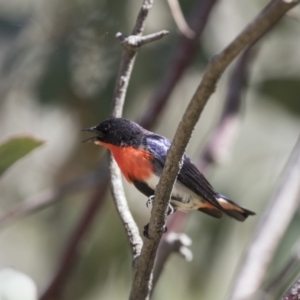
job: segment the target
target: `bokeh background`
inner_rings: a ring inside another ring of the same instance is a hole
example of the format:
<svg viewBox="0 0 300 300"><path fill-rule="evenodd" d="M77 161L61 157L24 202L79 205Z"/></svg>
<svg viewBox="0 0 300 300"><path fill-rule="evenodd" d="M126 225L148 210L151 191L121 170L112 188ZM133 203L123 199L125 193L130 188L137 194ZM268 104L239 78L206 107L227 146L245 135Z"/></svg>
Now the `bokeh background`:
<svg viewBox="0 0 300 300"><path fill-rule="evenodd" d="M0 228L0 265L13 267L31 276L36 283L40 295L46 290L60 265L62 256L84 211L95 193L99 176L99 163L106 151L91 144L81 144L82 140L88 137L81 129L94 125L109 116L113 90L120 61L122 48L115 38L116 32L130 34L142 1L76 0L61 1L33 0L0 0L0 141L22 134L31 135L45 141L43 145L10 168L0 179L0 210L1 216L18 204L86 176L83 186L60 197L56 203ZM195 257L190 264L175 254L169 259L154 295L154 299L225 299L241 256L268 202L271 198L283 169L298 138L300 129L300 25L299 21L300 11L297 7L291 16L286 16L277 27L260 42L249 67L249 79L243 92L238 134L226 160L211 167L206 175L216 189L242 205L256 212L257 216L249 218L244 224L224 217L220 222L196 211L189 215L184 230L193 240L191 249ZM130 289L131 277L131 256L124 232L108 190L90 228L80 244L75 262L62 289L63 299L126 299ZM204 69L210 57L222 50L263 7L267 1L226 0L216 2L199 43L199 48L189 67L173 91L165 108L157 117L153 131L172 139L183 112L199 83ZM168 71L172 55L178 47L179 34L166 1L156 1L147 21L146 34L165 29L171 32L164 39L143 47L138 56L130 83L123 116L136 121L151 107L152 97L160 85L164 73ZM188 154L197 162L220 115L229 85L232 67L226 71L200 119L187 150ZM270 271L270 278L286 261L299 234L300 214L296 212L295 217L279 249ZM150 211L145 205L146 198L124 182L130 208L140 229L148 222ZM180 1L184 15L188 18L200 0Z"/></svg>

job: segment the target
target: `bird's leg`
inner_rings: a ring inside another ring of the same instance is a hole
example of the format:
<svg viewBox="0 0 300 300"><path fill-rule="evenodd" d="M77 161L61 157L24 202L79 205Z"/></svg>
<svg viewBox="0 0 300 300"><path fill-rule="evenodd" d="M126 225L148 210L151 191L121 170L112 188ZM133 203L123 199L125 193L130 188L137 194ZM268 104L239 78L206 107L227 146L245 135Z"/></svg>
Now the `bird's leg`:
<svg viewBox="0 0 300 300"><path fill-rule="evenodd" d="M153 195L149 196L146 202L146 205L148 209L149 205L153 203L155 197L156 196ZM171 215L172 214L176 211L173 206L172 206L169 202L168 207L167 215Z"/></svg>
<svg viewBox="0 0 300 300"><path fill-rule="evenodd" d="M147 209L151 203L152 205L153 200L154 202L154 197L156 196L152 195L150 196L149 196L146 202L146 203Z"/></svg>
<svg viewBox="0 0 300 300"><path fill-rule="evenodd" d="M149 239L149 223L144 226L143 234L145 238ZM169 202L168 207L167 216L168 214L168 216L174 213L176 210ZM149 197L146 203L147 208L154 200L154 195L153 195ZM164 225L161 232L166 233L167 231L168 230L166 225Z"/></svg>
<svg viewBox="0 0 300 300"><path fill-rule="evenodd" d="M145 238L150 239L149 232L149 223L144 226L143 234ZM165 224L162 228L162 232L165 233L167 232L167 227Z"/></svg>
<svg viewBox="0 0 300 300"><path fill-rule="evenodd" d="M168 205L167 217L168 216L174 213L176 210L170 202Z"/></svg>

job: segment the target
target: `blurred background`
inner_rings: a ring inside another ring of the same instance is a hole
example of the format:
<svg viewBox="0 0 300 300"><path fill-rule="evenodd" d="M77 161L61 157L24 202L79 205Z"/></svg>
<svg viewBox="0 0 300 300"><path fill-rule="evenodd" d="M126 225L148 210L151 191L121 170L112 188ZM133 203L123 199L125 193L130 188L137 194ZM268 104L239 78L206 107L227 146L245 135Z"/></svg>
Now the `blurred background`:
<svg viewBox="0 0 300 300"><path fill-rule="evenodd" d="M0 227L0 266L15 268L27 274L36 282L40 296L48 288L58 270L62 265L64 254L85 211L94 198L99 200L87 222L91 221L77 247L70 252L75 255L71 264L65 267L64 281L59 290L59 296L45 299L126 299L130 291L131 277L131 255L123 228L116 212L108 188L103 197L101 191L104 174L103 167L99 168L101 159L105 159L105 150L90 144L80 143L89 136L80 130L95 125L109 116L113 91L120 61L122 48L115 38L116 32L130 34L142 1L76 0L61 1L33 0L0 0L0 143L16 135L28 135L44 140L44 144L16 163L0 179L0 212L2 217L16 205L52 196L54 203L25 217L14 219ZM242 103L236 119L235 138L225 156L206 170L206 175L216 190L258 214L242 224L226 217L219 221L197 212L190 213L182 230L194 240L191 249L195 257L191 264L174 254L167 264L152 299L225 299L240 259L267 203L271 198L283 169L298 138L300 130L300 10L297 6L291 15L284 18L255 48L247 68L248 78L241 94ZM190 56L191 62L176 85L163 109L156 114L151 130L172 139L183 112L199 84L204 69L211 57L222 50L265 5L268 1L214 1L202 35L197 41L195 54L187 52L182 55ZM131 79L124 109L124 117L137 121L146 116L153 103L166 75L173 66L172 58L186 40L179 32L166 1L156 1L147 20L146 34L166 29L171 33L161 40L143 47L138 55ZM220 117L227 94L231 88L234 63L224 74L204 111L191 139L187 152L195 162L199 161L212 132ZM293 246L299 235L300 213L297 212L272 265L270 276L278 271L290 255ZM140 229L148 222L150 211L145 205L146 197L124 182L130 209ZM183 13L187 18L208 0L180 0ZM63 193L59 193L61 187L65 188Z"/></svg>

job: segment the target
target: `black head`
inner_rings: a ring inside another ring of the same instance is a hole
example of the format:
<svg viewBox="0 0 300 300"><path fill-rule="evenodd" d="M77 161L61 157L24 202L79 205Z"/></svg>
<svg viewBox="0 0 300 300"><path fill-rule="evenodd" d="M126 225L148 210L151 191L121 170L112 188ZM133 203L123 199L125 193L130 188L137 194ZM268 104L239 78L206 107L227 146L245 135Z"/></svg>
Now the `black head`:
<svg viewBox="0 0 300 300"><path fill-rule="evenodd" d="M144 134L148 132L136 123L132 121L122 118L111 118L102 122L96 126L89 128L83 130L91 132L98 134L94 137L84 141L92 141L96 142L98 141L114 145L121 146L139 146L143 139Z"/></svg>

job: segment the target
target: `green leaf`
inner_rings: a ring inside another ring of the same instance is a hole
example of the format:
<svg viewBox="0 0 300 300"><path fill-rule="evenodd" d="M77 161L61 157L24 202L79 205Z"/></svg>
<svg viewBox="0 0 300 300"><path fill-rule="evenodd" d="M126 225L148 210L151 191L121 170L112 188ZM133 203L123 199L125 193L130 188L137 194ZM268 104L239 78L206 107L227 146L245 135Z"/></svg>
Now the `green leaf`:
<svg viewBox="0 0 300 300"><path fill-rule="evenodd" d="M21 158L28 154L30 152L44 143L44 141L28 136L20 136L16 137L13 137L4 142L0 144L0 176L12 165Z"/></svg>

